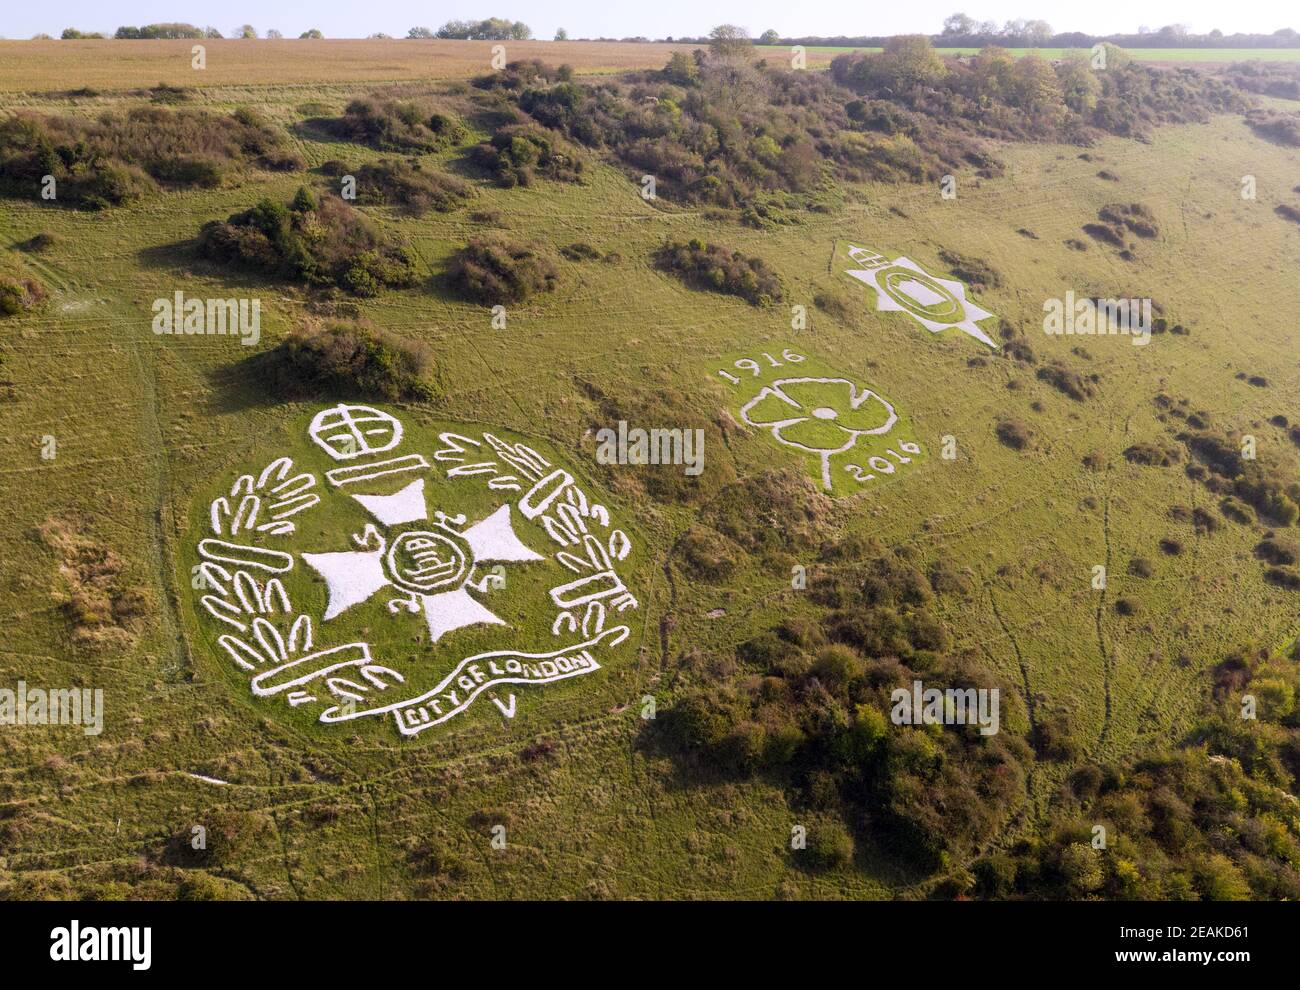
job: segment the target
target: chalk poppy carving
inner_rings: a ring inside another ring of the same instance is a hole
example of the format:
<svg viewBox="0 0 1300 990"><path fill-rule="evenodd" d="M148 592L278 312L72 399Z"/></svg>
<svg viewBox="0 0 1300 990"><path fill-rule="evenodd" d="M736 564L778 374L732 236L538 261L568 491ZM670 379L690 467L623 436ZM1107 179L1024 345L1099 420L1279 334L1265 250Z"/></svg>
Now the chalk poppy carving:
<svg viewBox="0 0 1300 990"><path fill-rule="evenodd" d="M830 460L832 456L848 451L864 436L882 435L893 428L898 418L893 405L881 396L846 379L830 378L794 378L779 380L765 387L739 411L747 425L768 429L780 443L820 457L823 487L831 491Z"/></svg>

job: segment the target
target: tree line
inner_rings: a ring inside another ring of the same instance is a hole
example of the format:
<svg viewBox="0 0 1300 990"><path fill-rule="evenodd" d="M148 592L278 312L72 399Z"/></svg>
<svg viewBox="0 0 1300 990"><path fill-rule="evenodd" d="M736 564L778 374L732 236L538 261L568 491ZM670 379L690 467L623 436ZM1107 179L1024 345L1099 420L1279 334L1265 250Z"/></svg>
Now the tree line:
<svg viewBox="0 0 1300 990"><path fill-rule="evenodd" d="M437 29L418 26L410 28L406 37L410 39L498 40L530 40L533 36L532 30L525 22L493 17L482 20L450 20ZM227 36L213 26L200 27L182 21L134 26L120 26L110 37L120 40L193 39L220 39ZM110 36L102 32L84 32L75 28L65 28L59 37L64 40L104 39ZM259 37L257 29L246 23L234 29L228 37L239 39L255 39ZM299 39L320 39L324 37L320 30L312 28L299 35ZM285 37L279 30L270 29L262 37L273 40ZM556 32L555 41L567 40L567 33L562 28ZM392 37L381 32L369 35L370 39L388 39ZM45 39L50 36L41 34L36 39Z"/></svg>
<svg viewBox="0 0 1300 990"><path fill-rule="evenodd" d="M199 27L188 23L170 22L135 26L120 26L110 37L118 40L216 39L227 37L213 26ZM101 32L84 32L74 28L65 28L60 35L62 40L81 40L104 39L110 36ZM230 37L238 39L255 39L259 37L257 30L251 25L245 24L233 30ZM299 34L299 39L322 39L325 35L318 29L312 28ZM279 30L272 29L265 31L264 38L272 40L285 37ZM37 35L38 40L49 36Z"/></svg>

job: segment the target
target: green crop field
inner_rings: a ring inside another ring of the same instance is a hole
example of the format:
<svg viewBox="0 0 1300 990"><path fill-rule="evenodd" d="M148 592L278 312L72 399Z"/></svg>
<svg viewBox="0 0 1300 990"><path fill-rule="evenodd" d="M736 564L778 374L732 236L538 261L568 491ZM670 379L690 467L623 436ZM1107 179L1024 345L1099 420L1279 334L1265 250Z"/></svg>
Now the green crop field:
<svg viewBox="0 0 1300 990"><path fill-rule="evenodd" d="M1268 526L1227 523L1204 533L1170 515L1172 505L1216 510L1218 498L1182 471L1133 463L1124 452L1139 442L1174 441L1155 398L1167 394L1287 464L1298 452L1278 416L1300 419L1297 330L1300 227L1274 210L1298 202L1299 151L1260 138L1235 114L1159 126L1145 142L1106 136L1087 148L1049 142L1000 144L1001 176L959 172L953 197L933 183L846 182L833 206L759 229L699 207L646 199L631 176L598 159L577 184L546 180L501 189L469 166L463 147L491 136L477 121L459 146L417 156L424 167L460 174L473 189L465 207L418 216L372 204L364 212L411 248L418 284L343 302L375 325L432 350L435 398L371 403L406 425L399 454L422 455L432 467L421 505L478 523L508 502L515 534L534 551L560 538L523 512L502 452L533 451L608 513L584 516L605 549L631 548L617 570L636 604L593 621L627 626L627 637L595 649L600 669L545 685L498 684L447 721L405 736L390 715L322 723L322 692L256 694L220 637L254 640L256 605L239 632L205 608L199 542L218 535L213 499L238 511L237 480L286 457L315 476L320 503L295 516L293 533L256 535L256 545L314 554L373 550L365 527L387 518L323 476L337 465L310 441L308 423L334 400L277 401L254 372L255 359L323 310L320 297L299 286L217 266L192 248L200 227L268 197L288 202L306 177L251 169L212 188L162 191L97 213L16 197L0 201L0 249L50 290L42 311L0 320L1 685L101 687L104 729L0 728L0 888L13 896L117 898L166 876L195 827L236 820L248 839L214 867L182 870L181 895L241 898L923 898L941 879L869 850L829 870L805 870L790 856L789 835L803 814L781 773L737 776L679 764L654 741L646 711L664 711L714 663L783 618L818 614L791 574L803 568L860 579L864 562L823 563L817 544L861 538L968 572L970 593L935 598L932 608L952 632L951 648L1009 686L1002 731L1024 736L1048 713L1062 718L1079 746L1073 760L1034 762L1021 802L989 848L1029 835L1077 764L1119 764L1188 734L1209 702L1209 674L1229 646L1252 641L1282 651L1300 632L1295 592L1268 582L1253 552ZM743 527L783 548L707 581L684 560L683 540L711 503L654 498L645 475L680 477L682 468L600 464L591 424L617 425L609 410L638 396L672 396L677 419L635 424L709 429L701 481L711 491L770 472L803 479L820 528L816 543L786 541L800 521L754 504ZM453 658L502 649L504 628L484 619L438 638L390 587L323 621L332 589L303 562L283 580L287 599L315 617L316 650L359 641L416 696L445 676ZM302 122L336 114L376 83L264 81L247 79L192 89L187 107L223 112L249 106L286 131L308 168L380 157ZM494 311L451 292L441 275L453 251L486 228L547 245L589 244L598 260L556 259L556 289ZM881 311L846 250L855 244L959 283L951 256L986 259L1000 277L961 292L993 347L957 327L932 332L903 311ZM534 560L505 563L503 585L471 593L529 653L557 650L596 632L547 599L560 565ZM651 261L661 243L695 238L761 257L780 278L785 296L769 307L687 286ZM1152 297L1187 334L1077 337L1044 334L1043 305L1070 290L1087 297ZM260 299L260 340L153 332L154 301L185 297ZM70 615L78 583L105 569L141 600L129 622L105 623ZM1127 257L1081 232L1113 202L1141 203L1160 223ZM96 114L139 104L141 96L109 89L88 97L28 92L2 110ZM896 431L825 462L834 484L822 487L822 451L885 420L843 382L884 398L899 417ZM793 378L818 379L775 410L742 409L766 387ZM1059 359L1088 378L1087 399L1072 398L1036 372ZM1018 330L1036 353L1035 365L998 357L1000 320ZM1280 57L1278 52L1135 51L1154 60ZM391 90L456 102L464 84L424 79ZM1021 450L999 440L999 425L1013 419L1029 431ZM493 469L453 477L446 468L482 457ZM776 426L797 418L807 447L794 447ZM42 252L17 250L39 234L53 235ZM815 300L829 293L848 305L834 313ZM1134 557L1154 562L1147 577L1129 572Z"/></svg>

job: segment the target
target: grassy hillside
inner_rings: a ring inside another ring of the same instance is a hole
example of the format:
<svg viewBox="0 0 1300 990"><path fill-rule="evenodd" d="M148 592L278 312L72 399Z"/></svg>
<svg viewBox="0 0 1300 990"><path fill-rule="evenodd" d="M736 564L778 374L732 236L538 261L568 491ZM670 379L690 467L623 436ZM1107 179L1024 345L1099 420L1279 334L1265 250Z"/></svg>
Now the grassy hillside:
<svg viewBox="0 0 1300 990"><path fill-rule="evenodd" d="M468 424L534 443L587 481L634 533L635 633L601 672L551 690L521 691L514 719L483 700L446 727L406 740L387 722L328 727L250 696L197 619L189 569L210 501L234 477L285 453L304 456L303 424L324 402L274 402L246 364L323 305L303 289L199 259L191 245L201 226L267 198L290 202L304 176L248 170L211 189L159 191L130 206L94 213L11 199L0 214L0 250L52 234L49 246L20 255L50 293L45 309L0 322L0 471L8 522L0 536L0 612L6 619L0 682L103 687L105 732L7 728L0 733L0 888L25 896L442 897L920 897L936 884L867 849L854 864L811 873L790 856L789 833L802 817L780 775L733 776L673 761L641 718L649 695L660 710L778 617L815 614L791 569L818 567L820 545L868 537L970 573L970 593L935 599L957 654L971 654L1015 691L1004 703L1004 731L1026 734L1035 720L1060 722L1079 747L1074 760L1037 763L1000 846L1030 832L1073 767L1134 757L1189 732L1208 700L1209 672L1235 643L1288 644L1297 636L1296 593L1268 583L1253 551L1267 525L1227 523L1206 535L1170 516L1171 505L1216 509L1217 499L1181 471L1133 464L1124 452L1138 442L1172 442L1155 396L1184 397L1223 427L1255 435L1262 455L1294 458L1294 443L1270 417L1296 418L1300 227L1274 210L1296 202L1297 151L1261 140L1234 115L1202 125L1158 127L1148 143L1107 137L1094 146L1005 144L1000 178L959 175L955 200L931 185L847 184L840 205L758 231L703 210L647 201L623 172L594 158L580 184L546 180L507 190L484 179L457 147L418 156L473 183L469 205L416 217L387 206L365 209L415 254L419 285L324 304L432 348L440 391L434 406L393 407L420 425L424 454L443 424ZM875 388L894 404L923 453L892 478L819 502L809 461L738 421L740 402L720 371L792 350L819 374ZM270 43L216 42L191 106L222 112L251 104L287 131L309 167L380 157L304 124L373 91L366 79L465 75L431 43L408 43L282 42L285 58L262 59ZM985 261L999 276L969 297L1016 333L1036 355L1035 365L998 355L966 334L931 334L900 313L878 313L866 287L845 277L835 246L844 240L910 259L947 278L955 255ZM683 538L729 485L770 471L809 480L813 538L794 539L792 520L755 505L745 524L770 533L777 552L743 556L725 577L706 578L682 556ZM186 65L164 71L155 55L190 43L106 43L109 50L149 55L134 71L60 41L21 61L5 42L0 88L24 90L23 108L66 111L71 85L194 83ZM505 329L494 328L489 307L462 301L438 275L453 251L484 230L539 243L559 272L555 290L509 306ZM661 243L695 238L762 258L781 277L785 298L768 308L688 286L651 263ZM1125 337L1050 337L1041 332L1044 299L1077 296L1153 296L1189 335L1163 333L1141 348ZM705 429L705 474L597 464L592 431L623 417L639 425ZM254 296L262 300L261 345L249 349L233 337L154 335L150 304L181 289L190 297ZM1107 204L1144 203L1159 225L1128 257L1082 232ZM565 45L565 60L590 72L664 62L657 48ZM312 549L343 548L360 515L312 523ZM1037 374L1052 360L1095 381L1080 401ZM197 862L186 849L195 824L226 838ZM110 93L75 100L78 113L115 109L139 98ZM457 84L424 81L394 91L457 100ZM1017 451L998 438L1002 421L1022 422L1030 440ZM111 603L111 616L78 609L91 582ZM589 244L600 260L569 260L559 247ZM259 72L225 55L257 48ZM1256 177L1258 199L1241 198L1244 174ZM1129 574L1133 557L1152 561L1149 577ZM1097 564L1110 575L1104 592L1091 586ZM506 825L506 849L490 845L496 824ZM806 307L807 326L791 328L794 305ZM1183 545L1177 557L1160 551L1165 535ZM512 58L553 46L512 46Z"/></svg>

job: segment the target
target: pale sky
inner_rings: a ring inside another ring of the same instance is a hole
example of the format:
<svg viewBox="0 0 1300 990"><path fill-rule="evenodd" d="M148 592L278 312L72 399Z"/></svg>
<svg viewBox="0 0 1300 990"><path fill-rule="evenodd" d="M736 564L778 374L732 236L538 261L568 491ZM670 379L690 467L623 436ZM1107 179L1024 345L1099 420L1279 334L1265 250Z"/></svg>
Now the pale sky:
<svg viewBox="0 0 1300 990"><path fill-rule="evenodd" d="M717 23L732 22L749 28L755 35L770 27L783 35L885 35L903 33L938 33L945 17L959 9L979 21L1042 18L1059 31L1077 30L1100 34L1136 32L1139 27L1183 23L1199 33L1217 28L1229 34L1239 31L1269 33L1284 26L1300 29L1300 12L1294 2L1247 0L1229 4L1216 0L1099 0L1066 4L1033 0L910 0L893 4L861 0L727 0L654 0L642 4L604 0L466 0L434 5L406 0L369 0L365 3L319 0L309 4L290 0L64 0L57 4L34 4L8 0L0 11L0 36L16 40L42 31L56 37L64 27L111 32L119 26L175 21L214 26L227 35L239 24L250 23L261 33L274 27L290 38L313 26L329 37L361 37L380 31L400 38L414 24L435 29L447 20L495 16L528 22L537 38L550 39L558 26L566 28L571 37L700 36Z"/></svg>

